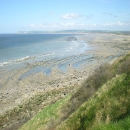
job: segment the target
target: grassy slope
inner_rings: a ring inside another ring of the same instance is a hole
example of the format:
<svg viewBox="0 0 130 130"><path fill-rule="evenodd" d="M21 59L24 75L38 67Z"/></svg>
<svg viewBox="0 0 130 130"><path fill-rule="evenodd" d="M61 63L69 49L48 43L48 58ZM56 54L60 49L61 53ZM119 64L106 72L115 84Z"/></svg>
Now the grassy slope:
<svg viewBox="0 0 130 130"><path fill-rule="evenodd" d="M100 129L100 124L103 125L111 123L113 121L117 121L125 117L123 116L127 115L130 109L130 75L127 80L126 78L127 74L123 74L123 75L117 77L108 82L107 84L103 85L101 89L87 102L86 102L75 112L63 123L60 125L58 129L64 130L85 130L86 128L92 130L92 129L96 129L97 130L97 124L100 130L101 129L103 130L102 127ZM130 123L129 126L130 128Z"/></svg>
<svg viewBox="0 0 130 130"><path fill-rule="evenodd" d="M53 104L60 99L61 99L67 94L76 91L77 87L71 86L67 86L69 87L55 88L52 90L48 90L48 91L43 93L39 93L28 99L24 102L19 105L20 106L15 107L12 109L5 112L4 114L0 115L0 130L7 129L18 129L29 120L37 113L38 113L39 109L42 109L51 104Z"/></svg>
<svg viewBox="0 0 130 130"><path fill-rule="evenodd" d="M91 98L77 109L69 118L60 125L57 129L66 130L74 130L84 130L88 129L93 130L107 130L112 129L110 130L115 130L119 128L123 130L127 130L127 128L130 128L130 122L129 124L130 115L130 111L129 113L130 107L130 54L128 54L128 55L124 57L115 64L113 65L112 66L111 70L112 75L114 72L113 78L108 79L108 81L101 87L98 90L93 96L92 98ZM109 72L111 72L110 71L106 72L111 75ZM98 82L93 81L97 84ZM98 80L98 78L95 79Z"/></svg>
<svg viewBox="0 0 130 130"><path fill-rule="evenodd" d="M36 116L22 127L21 130L28 129L36 130L38 129L40 130L47 129L54 130L52 129L63 130L116 130L127 130L130 126L130 111L129 113L130 107L130 54L123 58L111 67L105 68L104 67L98 70L97 73L89 78L90 79L85 81L89 82L90 81L89 85L85 86L86 82L84 85L83 83L83 88L81 89L68 100L62 99L62 100L57 102L57 103L47 107L43 110ZM86 96L82 96L84 91L84 95L87 90L89 90L84 88L90 88L90 85L94 86L96 92L90 96L90 95ZM62 119L63 114L65 114L63 110L63 106L67 108L68 106L72 106L68 108L71 109L72 107L72 112L67 113L67 117L64 118L66 119ZM91 78L94 76L94 80ZM60 110L63 113L59 113ZM51 120L52 117L55 120ZM84 97L87 99L83 100ZM63 120L58 122L58 120L62 120L61 119ZM112 70L111 72L109 71ZM106 77L108 78L103 78Z"/></svg>
<svg viewBox="0 0 130 130"><path fill-rule="evenodd" d="M52 127L50 126L49 126L50 124L48 122L52 123L53 125L53 127L56 123L55 121L55 124L53 124L54 123L53 119L54 120L56 121L58 117L60 116L59 113L60 115L59 111L61 106L63 106L63 104L71 97L69 96L66 97L58 101L54 104L52 104L48 106L40 112L24 125L19 129L22 130L31 130L29 129L34 130L41 129L45 129L47 123L48 123L48 126L48 127Z"/></svg>

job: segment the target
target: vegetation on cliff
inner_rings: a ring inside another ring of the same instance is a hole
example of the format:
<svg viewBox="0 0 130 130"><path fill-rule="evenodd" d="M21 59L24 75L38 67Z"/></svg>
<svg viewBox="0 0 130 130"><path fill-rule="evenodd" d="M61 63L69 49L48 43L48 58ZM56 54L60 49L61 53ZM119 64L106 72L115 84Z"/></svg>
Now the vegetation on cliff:
<svg viewBox="0 0 130 130"><path fill-rule="evenodd" d="M52 129L61 130L111 130L117 130L115 129L122 130L126 130L130 128L130 111L129 113L130 107L130 54L128 54L112 65L106 64L103 65L96 69L94 73L86 80L78 90L78 91L52 105L49 106L45 109L44 109L39 113L21 128L21 130L26 129L39 129L54 130ZM45 116L47 114L52 116L47 117ZM51 114L52 112L56 114Z"/></svg>

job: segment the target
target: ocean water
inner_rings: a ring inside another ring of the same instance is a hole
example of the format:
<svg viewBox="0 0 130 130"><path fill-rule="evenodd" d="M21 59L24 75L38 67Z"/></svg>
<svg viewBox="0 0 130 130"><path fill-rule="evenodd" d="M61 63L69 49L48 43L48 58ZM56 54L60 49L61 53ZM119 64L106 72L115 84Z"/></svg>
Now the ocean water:
<svg viewBox="0 0 130 130"><path fill-rule="evenodd" d="M43 60L47 57L51 58L54 57L56 58L63 57L80 54L84 52L87 48L87 44L79 41L66 41L67 37L72 37L72 35L58 34L25 34L27 35L19 34L1 34L0 37L0 66L6 65L12 63L25 61L24 60L36 59Z"/></svg>
<svg viewBox="0 0 130 130"><path fill-rule="evenodd" d="M7 66L14 64L17 64L27 62L45 61L47 60L56 59L56 60L65 58L73 56L81 55L82 54L88 49L88 45L82 41L79 41L74 39L72 39L77 37L76 35L68 34L0 34L0 67ZM62 68L63 65L58 66ZM69 63L70 62L66 63L64 64L69 64Z"/></svg>

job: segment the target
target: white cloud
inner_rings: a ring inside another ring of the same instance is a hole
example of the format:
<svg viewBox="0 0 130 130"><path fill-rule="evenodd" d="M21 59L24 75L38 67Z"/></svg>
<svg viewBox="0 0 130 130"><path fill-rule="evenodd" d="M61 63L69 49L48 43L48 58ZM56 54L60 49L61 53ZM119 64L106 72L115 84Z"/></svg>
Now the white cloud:
<svg viewBox="0 0 130 130"><path fill-rule="evenodd" d="M130 23L122 22L118 21L120 22L112 23L105 23L101 25L103 26L125 26L130 25Z"/></svg>
<svg viewBox="0 0 130 130"><path fill-rule="evenodd" d="M76 28L74 29L79 28L85 28L87 25L83 23L69 22L63 22L59 23L61 22L57 23L53 23L47 22L46 23L38 24L31 24L28 26L34 29L65 29Z"/></svg>
<svg viewBox="0 0 130 130"><path fill-rule="evenodd" d="M34 24L30 24L30 27L35 27L37 25Z"/></svg>
<svg viewBox="0 0 130 130"><path fill-rule="evenodd" d="M56 22L58 23L54 22L55 23L51 22L53 23L49 22L45 22L41 24L31 24L28 26L32 29L33 27L33 30L60 30L64 29L62 30L73 29L109 29L118 28L116 29L123 28L129 28L130 26L130 21L124 22L119 21L117 22L113 22L101 24L99 23L94 23L90 24L92 23L86 24L88 23L84 23L78 22L80 23L76 22Z"/></svg>
<svg viewBox="0 0 130 130"><path fill-rule="evenodd" d="M126 25L126 23L120 22L121 21L117 22L117 25L120 26Z"/></svg>
<svg viewBox="0 0 130 130"><path fill-rule="evenodd" d="M113 23L106 23L102 24L102 26L113 26L115 24Z"/></svg>
<svg viewBox="0 0 130 130"><path fill-rule="evenodd" d="M69 14L61 15L62 20L63 19L73 19L81 17L83 15L71 13L67 13Z"/></svg>

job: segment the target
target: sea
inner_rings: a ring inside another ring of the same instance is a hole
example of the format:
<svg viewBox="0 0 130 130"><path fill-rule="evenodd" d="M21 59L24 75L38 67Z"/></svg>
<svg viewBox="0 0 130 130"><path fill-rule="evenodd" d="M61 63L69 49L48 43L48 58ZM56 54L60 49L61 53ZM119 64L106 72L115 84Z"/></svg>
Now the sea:
<svg viewBox="0 0 130 130"><path fill-rule="evenodd" d="M17 65L29 63L39 62L44 61L42 62L49 61L58 61L62 59L69 59L70 56L71 58L72 59L73 59L73 67L77 67L79 62L78 61L78 60L83 61L83 59L88 56L85 56L84 54L89 48L89 46L83 41L79 41L78 39L79 35L73 34L0 34L0 68L9 66L13 65ZM59 69L63 70L64 71L66 70L66 66L70 64L72 61L72 60L68 60L65 62L61 62L63 63L59 64ZM50 68L50 71L45 72L45 73L49 73L51 70ZM55 64L56 65L59 63Z"/></svg>

